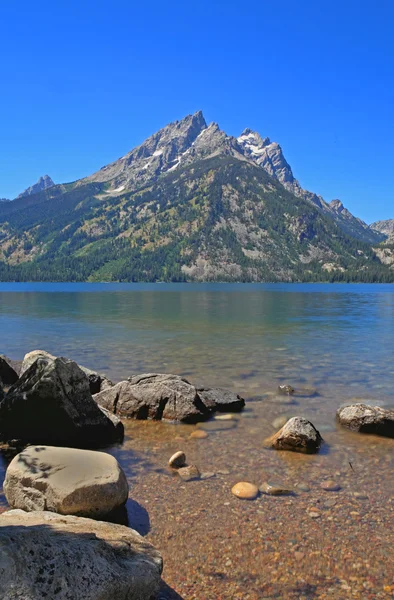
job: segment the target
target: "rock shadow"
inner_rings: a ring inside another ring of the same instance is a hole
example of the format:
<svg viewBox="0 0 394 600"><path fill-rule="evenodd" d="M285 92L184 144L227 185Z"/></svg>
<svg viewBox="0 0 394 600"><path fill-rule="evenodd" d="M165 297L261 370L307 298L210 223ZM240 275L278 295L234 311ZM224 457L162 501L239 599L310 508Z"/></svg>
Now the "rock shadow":
<svg viewBox="0 0 394 600"><path fill-rule="evenodd" d="M148 534L150 530L150 519L147 510L137 502L129 498L124 506L119 507L110 512L103 520L114 523L126 526L136 531L141 535L144 536Z"/></svg>
<svg viewBox="0 0 394 600"><path fill-rule="evenodd" d="M159 593L157 597L150 600L186 600L186 599L179 595L174 589L169 586L162 579L162 581Z"/></svg>

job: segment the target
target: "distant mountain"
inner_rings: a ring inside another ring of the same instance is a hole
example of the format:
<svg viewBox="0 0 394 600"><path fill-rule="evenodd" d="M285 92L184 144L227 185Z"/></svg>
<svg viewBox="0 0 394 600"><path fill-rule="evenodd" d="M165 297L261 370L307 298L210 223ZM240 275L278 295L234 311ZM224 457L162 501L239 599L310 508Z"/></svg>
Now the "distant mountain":
<svg viewBox="0 0 394 600"><path fill-rule="evenodd" d="M376 222L371 224L370 227L371 229L376 231L379 232L385 236L387 236L387 240L393 242L394 242L394 218L389 220L378 221Z"/></svg>
<svg viewBox="0 0 394 600"><path fill-rule="evenodd" d="M146 281L394 281L393 264L381 259L379 244L386 234L373 230L346 210L339 200L326 204L322 198L303 189L294 177L279 145L248 129L237 139L226 134L214 123L207 125L201 111L166 126L124 156L90 176L72 183L47 187L36 194L20 197L13 202L0 204L0 280Z"/></svg>
<svg viewBox="0 0 394 600"><path fill-rule="evenodd" d="M37 182L33 185L29 187L16 197L21 198L26 196L33 195L39 192L50 188L55 185L52 179L47 175L43 175L45 176L40 177Z"/></svg>
<svg viewBox="0 0 394 600"><path fill-rule="evenodd" d="M5 198L0 198L0 202L9 202L10 200L11 199Z"/></svg>

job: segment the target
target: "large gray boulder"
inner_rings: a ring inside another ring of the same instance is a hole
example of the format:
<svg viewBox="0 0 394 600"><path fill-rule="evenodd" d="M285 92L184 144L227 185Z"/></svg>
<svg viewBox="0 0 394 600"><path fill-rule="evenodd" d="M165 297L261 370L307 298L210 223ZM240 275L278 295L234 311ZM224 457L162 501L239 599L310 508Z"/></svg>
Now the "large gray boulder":
<svg viewBox="0 0 394 600"><path fill-rule="evenodd" d="M292 417L279 431L265 441L266 446L271 447L277 450L286 450L305 453L314 453L318 452L323 441L319 432L310 421L302 417Z"/></svg>
<svg viewBox="0 0 394 600"><path fill-rule="evenodd" d="M131 377L127 381L123 381L110 388L94 396L97 403L118 416L139 419L151 419L158 420L162 419L192 423L204 420L208 417L210 412L205 406L197 393L196 388L185 379L175 375L149 373Z"/></svg>
<svg viewBox="0 0 394 600"><path fill-rule="evenodd" d="M212 412L239 412L245 407L245 400L238 394L222 388L209 388L201 387L196 389L199 396L205 406Z"/></svg>
<svg viewBox="0 0 394 600"><path fill-rule="evenodd" d="M160 553L135 531L124 526L72 516L59 515L49 512L25 512L21 510L13 510L0 515L0 599L5 600L121 600L148 600L158 593L162 568L162 559Z"/></svg>
<svg viewBox="0 0 394 600"><path fill-rule="evenodd" d="M394 438L394 410L386 409L380 407L367 405L360 403L339 408L337 412L337 421L344 427L353 431L379 435L387 437Z"/></svg>
<svg viewBox="0 0 394 600"><path fill-rule="evenodd" d="M121 423L115 425L96 404L91 395L87 377L75 362L62 358L38 358L22 375L18 381L12 386L0 404L0 439L4 441L16 439L26 443L87 448L101 447L123 440L123 427Z"/></svg>
<svg viewBox="0 0 394 600"><path fill-rule="evenodd" d="M7 386L12 385L17 381L18 377L17 366L16 361L13 361L4 355L0 355L0 379L6 387Z"/></svg>
<svg viewBox="0 0 394 600"><path fill-rule="evenodd" d="M101 374L86 367L78 365L83 372L87 375L91 394L95 394L107 389L115 385L106 376ZM52 359L53 361L56 357L43 350L33 350L25 355L21 365L20 376L39 358Z"/></svg>
<svg viewBox="0 0 394 600"><path fill-rule="evenodd" d="M58 513L94 518L102 518L127 502L129 489L126 477L116 459L107 453L76 449L45 446L30 446L14 457L8 467L3 487L8 503L11 507L28 511L46 510Z"/></svg>

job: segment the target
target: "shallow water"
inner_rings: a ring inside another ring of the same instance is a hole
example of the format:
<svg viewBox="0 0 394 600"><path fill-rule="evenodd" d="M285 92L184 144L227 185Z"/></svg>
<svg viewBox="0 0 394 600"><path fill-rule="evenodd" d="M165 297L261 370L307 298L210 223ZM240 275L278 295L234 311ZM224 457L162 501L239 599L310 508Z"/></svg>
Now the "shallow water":
<svg viewBox="0 0 394 600"><path fill-rule="evenodd" d="M50 284L0 284L0 352L19 360L28 350L42 348L103 372L116 381L141 372L170 372L184 375L193 383L225 386L248 398L247 409L233 421L209 424L207 439L189 440L193 426L146 422L126 422L127 439L122 447L109 450L119 459L131 483L130 522L162 550L165 561L165 579L186 600L288 598L391 598L394 568L392 556L394 440L352 434L335 428L335 411L340 404L355 398L382 405L393 405L392 390L394 371L394 285L330 285ZM326 442L320 455L308 456L264 450L263 439L274 432L271 422L280 415L306 415L320 430ZM265 479L283 482L294 489L297 483L306 481L312 491L281 498L262 496L254 502L242 502L230 495L231 486L241 479L259 484ZM176 450L185 449L189 462L217 475L209 480L185 483L172 476L165 466L170 455ZM289 383L298 390L293 399L274 396L278 383ZM338 481L342 489L336 493L324 492L319 483L328 478ZM309 516L311 507L319 513L315 519ZM162 596L177 598L168 589Z"/></svg>

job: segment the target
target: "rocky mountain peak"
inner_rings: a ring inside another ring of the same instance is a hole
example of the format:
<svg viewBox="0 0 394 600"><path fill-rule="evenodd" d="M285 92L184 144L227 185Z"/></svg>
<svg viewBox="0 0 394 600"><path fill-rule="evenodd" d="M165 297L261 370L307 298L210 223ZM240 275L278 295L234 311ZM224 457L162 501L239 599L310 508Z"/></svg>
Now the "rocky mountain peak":
<svg viewBox="0 0 394 600"><path fill-rule="evenodd" d="M338 199L333 199L329 204L329 205L335 212L340 213L346 210L342 202Z"/></svg>
<svg viewBox="0 0 394 600"><path fill-rule="evenodd" d="M48 175L44 175L39 178L37 182L33 185L24 190L21 194L19 194L17 198L20 198L26 196L32 195L44 190L48 189L54 186L55 184L52 179Z"/></svg>

